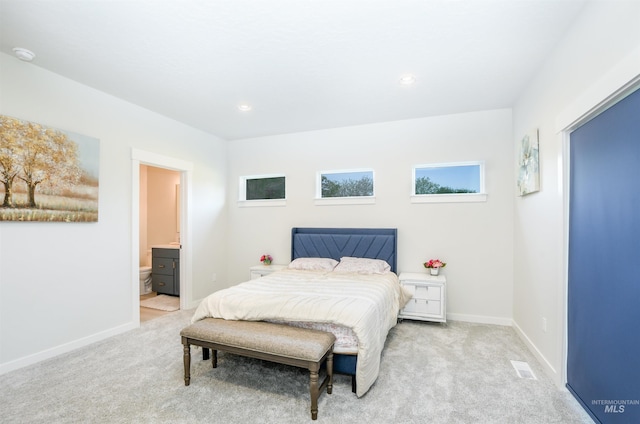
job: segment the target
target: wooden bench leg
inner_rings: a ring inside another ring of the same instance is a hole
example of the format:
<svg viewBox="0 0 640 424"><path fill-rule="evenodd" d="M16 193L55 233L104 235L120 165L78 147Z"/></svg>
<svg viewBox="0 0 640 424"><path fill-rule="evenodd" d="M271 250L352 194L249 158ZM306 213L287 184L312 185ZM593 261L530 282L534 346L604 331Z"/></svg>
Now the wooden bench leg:
<svg viewBox="0 0 640 424"><path fill-rule="evenodd" d="M183 340L184 345L183 349L184 353L183 355L184 369L184 374L185 386L189 386L190 384L190 361L191 363L190 347L189 342Z"/></svg>
<svg viewBox="0 0 640 424"><path fill-rule="evenodd" d="M330 394L332 393L333 381L333 353L330 353L328 357L327 356L326 366L328 377L327 393Z"/></svg>
<svg viewBox="0 0 640 424"><path fill-rule="evenodd" d="M217 351L212 349L211 348L212 353L211 357L212 363L212 367L215 368L217 367ZM203 360L208 360L210 357L210 349L208 348L202 347L202 352Z"/></svg>
<svg viewBox="0 0 640 424"><path fill-rule="evenodd" d="M310 386L311 408L311 412L312 420L316 420L318 412L318 398L319 394L318 381L319 374L317 370L310 370Z"/></svg>

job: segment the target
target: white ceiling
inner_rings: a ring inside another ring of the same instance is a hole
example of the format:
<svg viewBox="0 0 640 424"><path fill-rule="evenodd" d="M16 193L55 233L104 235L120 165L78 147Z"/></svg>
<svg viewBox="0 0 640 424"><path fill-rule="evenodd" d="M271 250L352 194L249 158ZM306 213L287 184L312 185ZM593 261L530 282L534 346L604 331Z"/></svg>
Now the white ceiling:
<svg viewBox="0 0 640 424"><path fill-rule="evenodd" d="M585 0L184 0L180 1L137 0L121 1L99 0L0 0L0 51L11 54L14 47L24 47L37 54L33 64L229 140L243 138L506 107L510 107L585 5ZM414 74L418 80L410 87L397 83L404 73ZM254 107L250 112L239 112L237 105L246 101Z"/></svg>

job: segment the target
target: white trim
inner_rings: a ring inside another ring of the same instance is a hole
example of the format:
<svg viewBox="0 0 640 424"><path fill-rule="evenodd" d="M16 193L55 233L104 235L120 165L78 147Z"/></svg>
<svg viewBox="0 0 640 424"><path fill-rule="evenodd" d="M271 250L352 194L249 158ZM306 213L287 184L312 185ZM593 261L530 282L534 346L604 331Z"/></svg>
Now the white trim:
<svg viewBox="0 0 640 424"><path fill-rule="evenodd" d="M552 378L556 382L558 381L557 376L557 371L537 347L518 325L514 320L513 322L513 327L520 339L524 342L527 347L534 355L538 360L545 370Z"/></svg>
<svg viewBox="0 0 640 424"><path fill-rule="evenodd" d="M193 210L192 206L193 194L193 173L192 169L183 169L180 180L181 184L180 209L181 207L180 232L181 253L180 256L180 303L181 309L190 309L196 307L199 303L192 302L193 292L193 283L192 274L193 270L192 261L192 234Z"/></svg>
<svg viewBox="0 0 640 424"><path fill-rule="evenodd" d="M447 313L447 321L458 321L475 323L496 325L505 326L512 326L513 322L512 318L503 317L499 317L483 316L463 314L451 313Z"/></svg>
<svg viewBox="0 0 640 424"><path fill-rule="evenodd" d="M237 203L238 207L281 207L286 206L286 199L258 199L256 200L238 200Z"/></svg>
<svg viewBox="0 0 640 424"><path fill-rule="evenodd" d="M569 210L570 188L570 131L563 131L562 135L562 146L559 170L561 181L559 182L562 186L563 217L562 244L562 267L563 283L558 286L559 304L557 321L560 325L560 330L558 336L558 341L561 348L560 373L556 373L556 384L560 387L565 387L567 380L568 331L568 281L569 247Z"/></svg>
<svg viewBox="0 0 640 424"><path fill-rule="evenodd" d="M375 196L356 196L352 197L338 197L318 198L314 199L315 205L319 206L348 205L376 204L376 200Z"/></svg>
<svg viewBox="0 0 640 424"><path fill-rule="evenodd" d="M193 290L192 283L192 231L191 227L192 217L192 185L193 163L179 159L137 149L132 148L131 154L132 158L132 186L131 249L132 253L131 276L133 286L132 291L132 313L134 325L138 327L140 322L139 311L139 231L140 227L139 216L139 193L140 178L139 169L141 164L160 167L181 172L180 181L180 201L181 205L180 234L181 251L180 256L180 309L189 309L196 306L191 299Z"/></svg>
<svg viewBox="0 0 640 424"><path fill-rule="evenodd" d="M260 206L286 206L286 193L287 187L285 174L265 174L261 175L255 175L241 176L239 177L238 196L238 206L243 207ZM285 178L285 193L283 199L260 199L246 200L246 180L262 179L266 179L268 178Z"/></svg>
<svg viewBox="0 0 640 424"><path fill-rule="evenodd" d="M139 327L134 321L126 324L93 334L83 338L79 339L30 355L8 362L0 364L0 375L58 356L92 344L129 331Z"/></svg>
<svg viewBox="0 0 640 424"><path fill-rule="evenodd" d="M488 197L486 193L459 193L455 194L434 194L414 195L410 196L410 202L414 204L429 203L457 203L480 202L486 202Z"/></svg>
<svg viewBox="0 0 640 424"><path fill-rule="evenodd" d="M632 91L634 85L640 84L640 47L638 47L615 66L595 83L590 85L587 89L559 114L556 120L556 132L570 131L600 113L620 98L622 93L627 93Z"/></svg>
<svg viewBox="0 0 640 424"><path fill-rule="evenodd" d="M140 161L141 163L177 171L193 171L193 163L179 159L163 155L134 148L131 149L132 159Z"/></svg>
<svg viewBox="0 0 640 424"><path fill-rule="evenodd" d="M132 258L130 276L130 280L132 283L131 291L132 313L132 322L136 328L140 326L140 287L139 283L140 245L140 160L132 159L132 190L131 207L132 211L131 232L131 246ZM134 156L132 150L132 157Z"/></svg>

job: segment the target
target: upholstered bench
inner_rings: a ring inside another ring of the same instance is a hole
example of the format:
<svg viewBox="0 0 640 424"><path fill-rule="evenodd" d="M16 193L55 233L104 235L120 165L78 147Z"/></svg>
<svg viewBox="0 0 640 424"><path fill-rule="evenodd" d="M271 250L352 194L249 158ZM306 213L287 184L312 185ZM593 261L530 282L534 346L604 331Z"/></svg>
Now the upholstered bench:
<svg viewBox="0 0 640 424"><path fill-rule="evenodd" d="M184 348L184 369L186 386L190 385L190 366L191 360L190 345L200 346L204 349L212 349L212 368L217 368L217 350L239 355L308 369L310 373L311 416L313 420L317 419L319 393L326 386L328 395L332 393L333 379L333 347L336 337L329 332L294 327L282 324L251 321L236 321L213 318L206 318L192 324L181 331L182 341ZM326 361L326 376L322 383L318 386L319 370Z"/></svg>

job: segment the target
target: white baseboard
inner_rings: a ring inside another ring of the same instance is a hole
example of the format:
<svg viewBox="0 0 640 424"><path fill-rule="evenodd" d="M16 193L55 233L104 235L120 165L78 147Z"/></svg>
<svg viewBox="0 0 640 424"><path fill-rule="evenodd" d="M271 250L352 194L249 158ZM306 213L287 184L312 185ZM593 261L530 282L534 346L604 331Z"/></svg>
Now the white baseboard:
<svg viewBox="0 0 640 424"><path fill-rule="evenodd" d="M61 345L5 363L0 364L0 375L28 366L77 349L131 330L139 327L133 323L130 323L107 330Z"/></svg>
<svg viewBox="0 0 640 424"><path fill-rule="evenodd" d="M513 321L511 318L499 317L482 316L462 314L451 313L447 313L447 320L487 324L506 326L512 326Z"/></svg>
<svg viewBox="0 0 640 424"><path fill-rule="evenodd" d="M525 344L542 366L545 371L559 388L564 388L564 383L557 371L531 340L512 318L492 317L461 314L447 314L447 319L453 321L459 321L486 324L509 326L513 327L517 335Z"/></svg>
<svg viewBox="0 0 640 424"><path fill-rule="evenodd" d="M517 334L525 344L528 348L534 355L543 367L545 371L552 379L557 386L561 388L565 386L564 385L557 371L541 352L526 334L518 325L514 320L512 325Z"/></svg>

